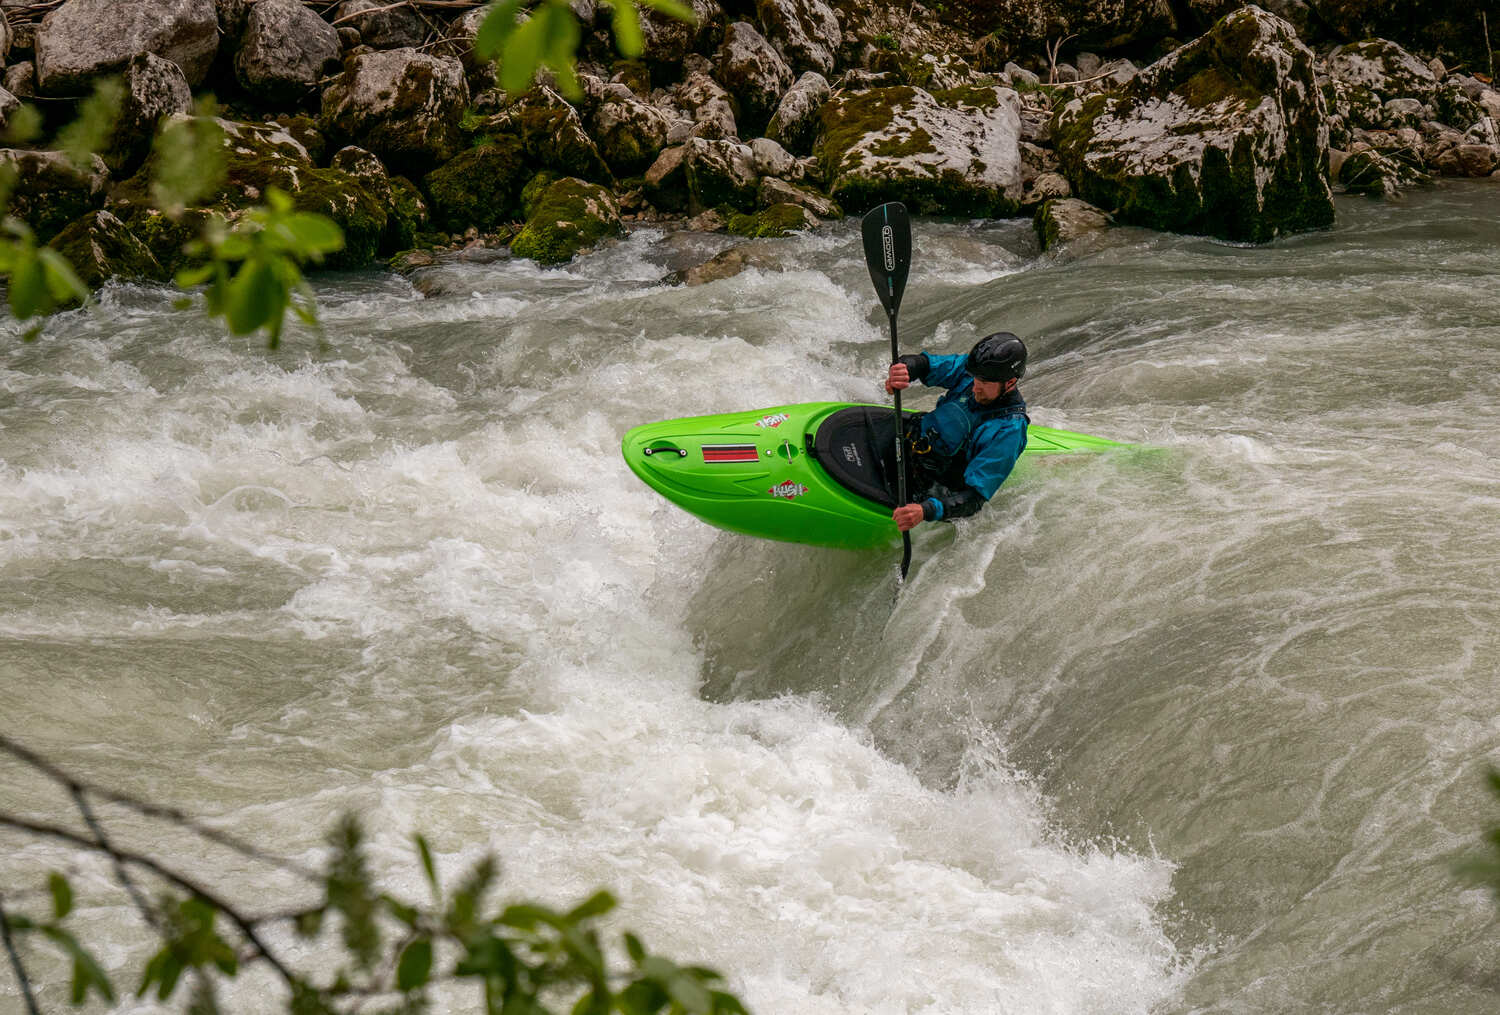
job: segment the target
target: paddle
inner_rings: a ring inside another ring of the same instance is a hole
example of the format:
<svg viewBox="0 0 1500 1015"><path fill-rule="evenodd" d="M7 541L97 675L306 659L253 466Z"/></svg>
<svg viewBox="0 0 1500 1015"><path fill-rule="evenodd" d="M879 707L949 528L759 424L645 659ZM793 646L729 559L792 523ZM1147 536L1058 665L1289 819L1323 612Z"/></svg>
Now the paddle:
<svg viewBox="0 0 1500 1015"><path fill-rule="evenodd" d="M898 202L888 202L873 209L862 218L862 234L865 256L871 279L888 317L891 342L891 362L898 360L897 316L909 272L911 256L911 233L910 220L904 205ZM895 451L898 506L906 503L905 457L902 421L901 392L894 393L896 430ZM910 565L911 549L910 534L902 533L903 548L900 576L903 583Z"/></svg>

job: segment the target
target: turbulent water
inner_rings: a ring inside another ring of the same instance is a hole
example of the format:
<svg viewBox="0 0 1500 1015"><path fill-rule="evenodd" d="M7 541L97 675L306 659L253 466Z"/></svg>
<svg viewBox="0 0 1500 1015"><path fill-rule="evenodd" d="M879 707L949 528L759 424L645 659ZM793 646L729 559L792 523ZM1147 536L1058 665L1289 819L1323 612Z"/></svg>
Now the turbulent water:
<svg viewBox="0 0 1500 1015"><path fill-rule="evenodd" d="M919 222L901 344L949 353L1000 327L1022 334L1033 352L1024 388L1035 422L1131 441L1140 449L1024 468L976 519L919 530L911 579L897 591L894 553L849 553L760 542L706 528L636 482L617 452L627 427L665 417L824 399L873 400L889 347L850 222L764 247L782 266L687 290L658 279L727 245L724 238L647 230L558 272L510 261L441 264L414 280L372 273L321 279L325 340L298 332L278 353L235 339L161 289L110 288L96 310L57 317L34 345L5 324L0 370L0 730L97 783L179 807L280 856L312 864L337 813L362 814L382 878L418 899L424 890L410 835L425 832L449 881L488 850L502 857L505 891L567 904L604 885L624 900L617 920L666 954L718 966L757 1013L1492 1012L1500 1002L1500 929L1491 899L1450 870L1500 808L1482 789L1485 760L1500 760L1500 260L1500 185L1485 183L1420 192L1403 204L1341 203L1338 228L1256 249L1127 230L1080 259L1038 258L1026 225ZM76 870L84 932L129 998L144 956L134 913L100 870L56 844L0 834L0 881L9 907L37 910L46 869ZM288 876L108 806L103 815L127 845L172 859L257 912L286 906ZM67 800L42 777L0 761L0 811L67 821ZM31 955L45 1008L66 1007L66 969L39 949ZM253 982L233 996L235 1011L272 1012L277 993ZM22 1010L8 963L0 977L0 1012Z"/></svg>

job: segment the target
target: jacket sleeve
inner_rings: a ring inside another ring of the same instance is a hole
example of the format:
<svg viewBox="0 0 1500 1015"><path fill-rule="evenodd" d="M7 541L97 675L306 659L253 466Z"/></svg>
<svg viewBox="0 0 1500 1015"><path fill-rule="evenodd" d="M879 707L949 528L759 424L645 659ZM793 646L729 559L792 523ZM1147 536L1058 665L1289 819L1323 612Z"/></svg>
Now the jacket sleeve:
<svg viewBox="0 0 1500 1015"><path fill-rule="evenodd" d="M940 387L951 390L963 384L967 379L965 368L967 361L967 354L949 355L934 355L925 353L921 354L927 359L928 365L925 375L922 379L925 386Z"/></svg>

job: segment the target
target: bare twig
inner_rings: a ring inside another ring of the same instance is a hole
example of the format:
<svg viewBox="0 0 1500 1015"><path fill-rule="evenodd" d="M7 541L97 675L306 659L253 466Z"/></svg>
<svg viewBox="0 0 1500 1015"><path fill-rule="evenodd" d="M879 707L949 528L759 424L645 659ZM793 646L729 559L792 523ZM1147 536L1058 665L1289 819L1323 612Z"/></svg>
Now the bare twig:
<svg viewBox="0 0 1500 1015"><path fill-rule="evenodd" d="M234 906L211 890L146 856L127 851L115 849L109 853L116 860L148 871L167 882L203 900L228 918L256 951L283 979L290 986L296 986L297 978L262 941L256 929L257 920L240 913ZM95 850L102 848L96 841L65 828L0 813L0 825L67 842L86 849Z"/></svg>
<svg viewBox="0 0 1500 1015"><path fill-rule="evenodd" d="M28 1015L39 1015L39 1010L31 986L29 978L12 938L9 921L3 905L3 897L0 897L0 937L19 985L25 1002Z"/></svg>
<svg viewBox="0 0 1500 1015"><path fill-rule="evenodd" d="M1056 65L1062 46L1072 39L1076 38L1076 34L1070 34L1059 39L1055 42L1049 41L1045 44L1049 63L1049 75L1048 84L1056 84Z"/></svg>
<svg viewBox="0 0 1500 1015"><path fill-rule="evenodd" d="M1494 51L1490 42L1486 11L1481 11L1481 15L1485 45L1486 55L1487 55L1489 76L1493 79L1494 75Z"/></svg>
<svg viewBox="0 0 1500 1015"><path fill-rule="evenodd" d="M83 791L98 799L122 805L142 815L167 821L241 854L309 880L317 880L322 876L317 872L280 857L269 854L246 842L195 820L181 810L145 802L126 795L84 783L29 749L0 733L0 751L10 754L58 782L71 794Z"/></svg>

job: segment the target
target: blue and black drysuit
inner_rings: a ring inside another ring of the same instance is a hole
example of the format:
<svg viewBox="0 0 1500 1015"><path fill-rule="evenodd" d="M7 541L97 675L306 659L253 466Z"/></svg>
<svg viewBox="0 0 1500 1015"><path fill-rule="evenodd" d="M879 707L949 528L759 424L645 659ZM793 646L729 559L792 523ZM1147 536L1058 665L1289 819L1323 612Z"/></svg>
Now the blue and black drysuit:
<svg viewBox="0 0 1500 1015"><path fill-rule="evenodd" d="M1003 394L994 402L983 406L973 398L973 379L966 371L967 355L933 355L925 353L900 357L913 381L919 380L926 386L947 388L934 409L908 421L906 428L909 501L922 500L925 521L952 519L975 514L989 500L1011 472L1026 444L1029 419L1019 391Z"/></svg>

